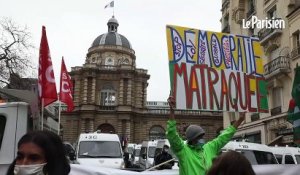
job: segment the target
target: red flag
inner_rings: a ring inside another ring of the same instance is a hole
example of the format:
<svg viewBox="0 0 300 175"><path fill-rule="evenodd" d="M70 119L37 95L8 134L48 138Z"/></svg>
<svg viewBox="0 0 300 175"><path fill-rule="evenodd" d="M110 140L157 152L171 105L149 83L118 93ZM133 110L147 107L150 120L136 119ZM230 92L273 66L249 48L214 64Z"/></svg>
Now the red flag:
<svg viewBox="0 0 300 175"><path fill-rule="evenodd" d="M72 94L73 88L72 90L73 86L71 80L71 78L67 71L64 61L63 57L62 59L61 68L60 89L59 98L62 103L63 102L68 106L67 111L69 112L73 110L74 109L73 98Z"/></svg>
<svg viewBox="0 0 300 175"><path fill-rule="evenodd" d="M42 36L40 45L39 62L39 68L38 75L39 73L38 82L39 94L39 98L44 100L44 104L43 107L44 107L52 103L58 99L57 96L56 86L55 81L51 58L46 34L46 30L44 26L42 28Z"/></svg>

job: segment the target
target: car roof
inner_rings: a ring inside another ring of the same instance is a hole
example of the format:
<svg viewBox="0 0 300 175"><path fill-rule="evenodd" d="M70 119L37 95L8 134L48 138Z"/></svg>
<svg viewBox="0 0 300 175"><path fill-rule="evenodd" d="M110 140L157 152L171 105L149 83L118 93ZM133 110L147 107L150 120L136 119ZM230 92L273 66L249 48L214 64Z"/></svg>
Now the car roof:
<svg viewBox="0 0 300 175"><path fill-rule="evenodd" d="M259 151L272 152L270 148L267 145L254 143L245 142L231 141L227 143L222 149L235 150L255 150Z"/></svg>
<svg viewBox="0 0 300 175"><path fill-rule="evenodd" d="M294 147L280 147L276 146L274 147L270 147L273 153L276 154L289 154L300 155L300 148Z"/></svg>

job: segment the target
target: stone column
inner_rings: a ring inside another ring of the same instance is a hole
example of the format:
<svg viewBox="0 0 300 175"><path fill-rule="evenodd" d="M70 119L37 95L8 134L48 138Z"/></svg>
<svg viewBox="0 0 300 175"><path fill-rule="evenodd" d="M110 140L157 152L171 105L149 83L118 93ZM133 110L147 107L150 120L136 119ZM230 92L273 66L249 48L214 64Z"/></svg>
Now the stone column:
<svg viewBox="0 0 300 175"><path fill-rule="evenodd" d="M132 105L132 97L133 99L132 94L132 87L133 89L132 80L130 79L128 79L128 86L127 99L127 103L128 105Z"/></svg>
<svg viewBox="0 0 300 175"><path fill-rule="evenodd" d="M119 98L118 102L118 105L124 105L123 101L124 87L124 79L122 79L121 78L120 83L118 94L118 100Z"/></svg>
<svg viewBox="0 0 300 175"><path fill-rule="evenodd" d="M94 104L95 104L96 96L96 79L94 76L92 79L92 92L91 103Z"/></svg>
<svg viewBox="0 0 300 175"><path fill-rule="evenodd" d="M87 102L87 93L88 89L87 85L88 83L88 79L86 78L84 78L84 82L83 85L84 83L83 93L83 97L82 101L85 105Z"/></svg>

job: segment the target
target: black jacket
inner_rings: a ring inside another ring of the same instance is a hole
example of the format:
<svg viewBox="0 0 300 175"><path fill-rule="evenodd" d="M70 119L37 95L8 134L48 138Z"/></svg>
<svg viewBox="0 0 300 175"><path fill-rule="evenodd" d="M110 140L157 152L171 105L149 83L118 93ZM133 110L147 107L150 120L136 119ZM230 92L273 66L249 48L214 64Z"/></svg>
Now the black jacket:
<svg viewBox="0 0 300 175"><path fill-rule="evenodd" d="M159 154L155 157L155 165L157 165L167 161L173 158L171 154L170 156L170 154L166 152L163 152ZM164 164L158 167L157 169L172 169L173 164L174 166L174 161L171 161L171 162Z"/></svg>

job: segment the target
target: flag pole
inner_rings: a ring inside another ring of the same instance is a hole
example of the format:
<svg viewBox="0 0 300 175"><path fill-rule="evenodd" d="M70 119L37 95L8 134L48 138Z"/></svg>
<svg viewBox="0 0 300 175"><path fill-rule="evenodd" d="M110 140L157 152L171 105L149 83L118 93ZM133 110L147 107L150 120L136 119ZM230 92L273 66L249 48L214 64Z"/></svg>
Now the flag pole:
<svg viewBox="0 0 300 175"><path fill-rule="evenodd" d="M42 111L41 118L41 130L43 130L44 121L43 123L44 117L44 98L42 98L42 103L41 108L42 106L41 113Z"/></svg>
<svg viewBox="0 0 300 175"><path fill-rule="evenodd" d="M113 4L113 15L114 17L114 12L115 4Z"/></svg>
<svg viewBox="0 0 300 175"><path fill-rule="evenodd" d="M58 96L59 104L59 110L58 123L58 135L60 135L60 126L61 112L61 102Z"/></svg>

